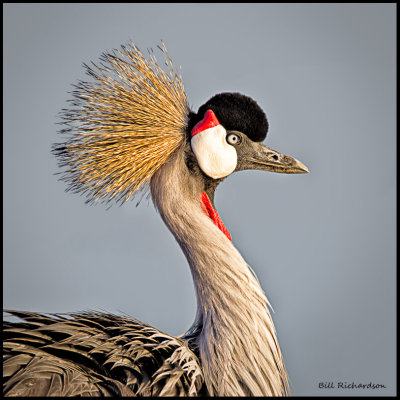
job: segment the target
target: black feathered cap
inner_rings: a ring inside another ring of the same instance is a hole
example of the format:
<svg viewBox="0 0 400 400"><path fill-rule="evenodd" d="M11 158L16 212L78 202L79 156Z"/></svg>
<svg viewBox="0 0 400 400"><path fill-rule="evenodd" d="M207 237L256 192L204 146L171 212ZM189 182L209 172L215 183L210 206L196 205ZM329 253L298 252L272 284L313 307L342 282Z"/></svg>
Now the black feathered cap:
<svg viewBox="0 0 400 400"><path fill-rule="evenodd" d="M247 135L252 141L259 142L263 141L266 137L269 126L266 115L257 103L250 97L237 93L221 93L214 96L201 106L196 114L190 113L188 125L189 134L198 121L203 119L204 115L207 110L212 110L215 114L219 121L226 130L237 130Z"/></svg>

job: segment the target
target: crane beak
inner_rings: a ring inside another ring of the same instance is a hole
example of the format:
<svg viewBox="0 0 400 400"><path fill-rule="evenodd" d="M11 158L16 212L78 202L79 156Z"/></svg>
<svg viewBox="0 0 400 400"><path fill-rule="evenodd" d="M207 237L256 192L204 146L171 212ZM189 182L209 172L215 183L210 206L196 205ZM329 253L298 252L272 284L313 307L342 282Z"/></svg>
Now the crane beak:
<svg viewBox="0 0 400 400"><path fill-rule="evenodd" d="M250 147L243 156L243 162L239 169L249 169L269 171L273 172L290 174L301 173L308 173L309 169L302 163L294 158L280 153L258 142L252 142Z"/></svg>

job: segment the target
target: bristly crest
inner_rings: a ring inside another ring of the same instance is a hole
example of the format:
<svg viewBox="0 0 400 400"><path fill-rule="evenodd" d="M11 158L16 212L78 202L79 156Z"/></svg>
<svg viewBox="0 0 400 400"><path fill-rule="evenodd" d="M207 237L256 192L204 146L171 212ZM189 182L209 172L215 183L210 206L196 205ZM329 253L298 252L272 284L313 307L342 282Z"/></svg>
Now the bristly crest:
<svg viewBox="0 0 400 400"><path fill-rule="evenodd" d="M164 44L159 48L164 54L168 73L162 69L152 54L147 60L139 49L132 43L110 53L102 53L100 67L92 62L92 66L84 65L88 74L94 78L93 82L79 82L73 91L72 108L61 110L62 123L68 126L59 133L70 135L66 142L53 145L52 152L58 159L59 166L65 168L61 179L69 184L67 190L85 193L88 203L116 200L121 204L146 187L152 176L185 139L185 131L189 110L181 76L175 70Z"/></svg>

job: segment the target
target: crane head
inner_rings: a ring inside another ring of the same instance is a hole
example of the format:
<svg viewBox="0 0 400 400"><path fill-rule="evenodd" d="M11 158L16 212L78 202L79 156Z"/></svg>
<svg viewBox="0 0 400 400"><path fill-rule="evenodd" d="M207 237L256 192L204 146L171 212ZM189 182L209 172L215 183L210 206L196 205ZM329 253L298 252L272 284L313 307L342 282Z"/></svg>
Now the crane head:
<svg viewBox="0 0 400 400"><path fill-rule="evenodd" d="M289 156L280 153L266 146L262 142L266 137L269 125L265 113L254 100L247 96L237 93L221 93L214 96L200 107L197 114L192 113L188 126L188 132L192 149L199 166L206 176L215 179L223 178L235 171L253 169L284 173L305 173L309 172L306 166L299 161Z"/></svg>
<svg viewBox="0 0 400 400"><path fill-rule="evenodd" d="M217 94L200 107L197 113L192 112L188 106L181 76L174 68L164 44L160 48L164 54L168 70L163 69L152 53L149 59L132 43L101 55L99 64L84 65L92 81L79 81L72 93L71 106L60 113L64 127L60 132L68 137L65 141L53 145L52 153L57 157L59 166L63 168L61 179L68 183L68 190L87 195L86 203L115 201L123 203L148 186L153 176L176 151L189 150L192 164L199 170L207 184L212 186L233 172L246 169L258 169L276 172L295 173L309 172L301 162L270 149L261 143L265 138L269 126L265 114L255 101L248 97L237 93L225 93Z"/></svg>

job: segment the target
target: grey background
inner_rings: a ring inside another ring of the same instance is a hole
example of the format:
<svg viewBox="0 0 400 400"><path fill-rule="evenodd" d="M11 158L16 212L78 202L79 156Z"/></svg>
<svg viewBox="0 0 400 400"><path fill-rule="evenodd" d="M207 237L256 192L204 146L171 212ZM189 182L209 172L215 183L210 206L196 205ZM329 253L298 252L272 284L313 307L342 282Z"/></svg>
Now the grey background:
<svg viewBox="0 0 400 400"><path fill-rule="evenodd" d="M145 201L136 209L134 201L121 207L86 206L81 196L64 193L65 185L52 174L58 170L49 146L62 138L56 135L57 112L66 105L71 84L86 77L81 63L97 60L101 53L133 39L140 48L156 47L163 39L176 66L181 65L185 87L190 104L195 110L212 95L221 91L238 91L254 97L270 118L270 130L265 143L275 149L298 158L312 170L308 175L286 175L249 171L232 175L217 189L216 206L242 254L255 271L275 311L273 317L295 395L393 395L395 391L395 201L396 185L395 162L395 4L62 4L4 4L4 122L3 153L4 307L47 312L64 312L92 309L127 313L172 334L181 334L191 325L195 314L195 299L191 276L184 256L150 203ZM319 389L319 382L336 382L385 384L385 390Z"/></svg>

